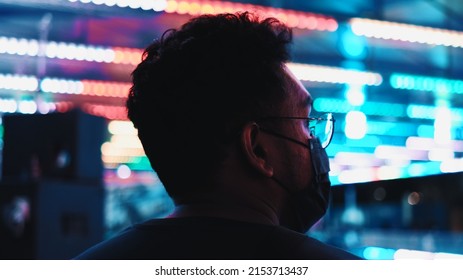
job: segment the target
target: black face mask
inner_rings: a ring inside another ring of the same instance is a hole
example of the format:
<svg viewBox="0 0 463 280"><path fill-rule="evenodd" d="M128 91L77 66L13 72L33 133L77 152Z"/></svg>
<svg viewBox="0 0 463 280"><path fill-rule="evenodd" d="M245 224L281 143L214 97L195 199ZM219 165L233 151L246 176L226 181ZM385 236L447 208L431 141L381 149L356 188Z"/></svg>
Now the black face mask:
<svg viewBox="0 0 463 280"><path fill-rule="evenodd" d="M299 191L295 191L288 187L274 176L271 178L276 182L290 194L290 200L284 208L280 217L280 225L289 229L302 233L306 232L320 219L325 215L329 205L331 190L331 183L329 179L329 160L325 150L321 145L320 140L316 137L309 139L307 143L297 140L264 128L261 128L262 131L272 135L295 143L309 149L311 156L313 178L311 184L305 188Z"/></svg>
<svg viewBox="0 0 463 280"><path fill-rule="evenodd" d="M289 192L291 196L288 204L284 209L280 218L280 225L295 231L302 233L306 232L320 219L325 215L329 205L331 189L331 183L329 179L329 161L325 149L322 148L318 138L309 139L309 146L303 145L310 149L313 172L313 177L311 185L300 191L292 191L285 186L280 181L273 177L275 181Z"/></svg>

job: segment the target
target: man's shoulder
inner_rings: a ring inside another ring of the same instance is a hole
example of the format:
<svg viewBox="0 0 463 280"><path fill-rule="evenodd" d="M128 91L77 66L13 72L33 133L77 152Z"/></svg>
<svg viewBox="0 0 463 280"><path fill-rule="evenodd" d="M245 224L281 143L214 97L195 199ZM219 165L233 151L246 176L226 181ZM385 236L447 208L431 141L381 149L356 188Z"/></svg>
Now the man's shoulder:
<svg viewBox="0 0 463 280"><path fill-rule="evenodd" d="M248 223L231 220L215 218L199 218L156 219L132 226L117 236L98 244L76 258L85 259L351 259L355 257L344 251L328 245L302 234L276 226Z"/></svg>
<svg viewBox="0 0 463 280"><path fill-rule="evenodd" d="M296 232L282 227L278 227L278 232L275 236L275 241L279 243L283 248L284 252L282 255L286 255L288 259L327 260L356 260L361 258L337 247L327 244L307 235Z"/></svg>

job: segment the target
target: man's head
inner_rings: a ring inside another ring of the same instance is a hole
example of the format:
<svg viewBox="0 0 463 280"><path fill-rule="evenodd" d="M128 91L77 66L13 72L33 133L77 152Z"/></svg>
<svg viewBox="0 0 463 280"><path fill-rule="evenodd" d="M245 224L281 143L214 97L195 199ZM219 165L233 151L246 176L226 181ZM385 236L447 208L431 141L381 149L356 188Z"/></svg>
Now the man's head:
<svg viewBox="0 0 463 280"><path fill-rule="evenodd" d="M169 193L174 199L186 197L190 194L206 191L214 184L216 174L224 160L229 156L230 146L239 141L239 137L245 124L266 116L279 115L288 108L282 105L286 98L289 87L295 87L293 82L288 83L288 73L284 66L289 57L287 48L292 38L291 31L275 19L268 19L261 21L248 13L237 14L209 15L193 19L177 30L170 30L146 49L142 61L133 72L133 83L127 103L128 115L136 127L148 158Z"/></svg>

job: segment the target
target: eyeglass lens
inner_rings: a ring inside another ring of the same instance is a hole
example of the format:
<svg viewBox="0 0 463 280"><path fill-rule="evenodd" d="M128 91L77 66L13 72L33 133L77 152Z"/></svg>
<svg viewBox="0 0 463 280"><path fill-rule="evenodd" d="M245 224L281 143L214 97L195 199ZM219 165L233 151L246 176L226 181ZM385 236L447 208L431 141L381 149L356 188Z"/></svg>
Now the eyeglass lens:
<svg viewBox="0 0 463 280"><path fill-rule="evenodd" d="M319 139L322 147L325 148L328 146L331 141L331 140L333 133L333 118L331 113L326 113L328 114L324 114L315 120L311 122L310 123L310 130L313 135Z"/></svg>

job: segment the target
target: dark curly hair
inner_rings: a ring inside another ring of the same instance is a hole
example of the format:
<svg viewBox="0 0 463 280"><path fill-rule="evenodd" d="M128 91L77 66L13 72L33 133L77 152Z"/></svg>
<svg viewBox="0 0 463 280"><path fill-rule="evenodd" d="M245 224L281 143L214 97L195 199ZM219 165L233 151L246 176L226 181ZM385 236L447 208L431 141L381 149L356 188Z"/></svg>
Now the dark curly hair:
<svg viewBox="0 0 463 280"><path fill-rule="evenodd" d="M132 73L133 84L127 102L128 116L138 130L139 137L151 164L169 193L174 199L186 197L190 194L208 190L213 184L215 172L227 155L227 147L237 140L240 129L245 123L263 116L277 113L281 102L285 96L286 80L283 65L289 58L288 46L292 39L292 31L276 19L270 18L261 21L255 15L246 12L234 14L205 15L192 19L177 30L167 30L161 39L155 41L145 50L142 61Z"/></svg>

